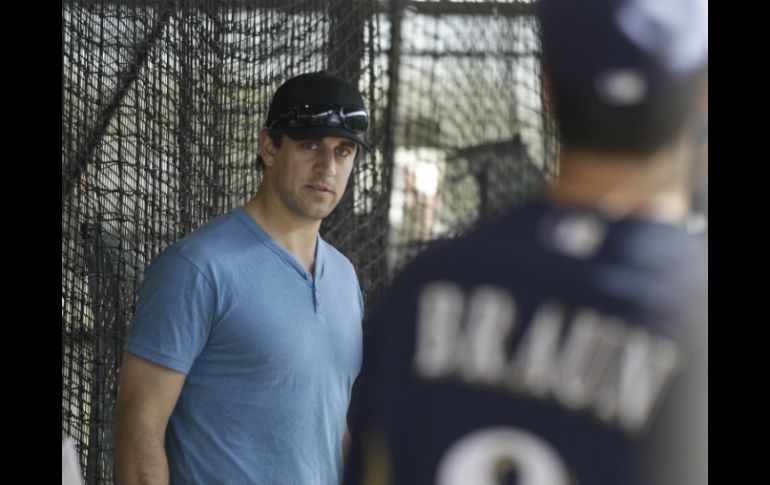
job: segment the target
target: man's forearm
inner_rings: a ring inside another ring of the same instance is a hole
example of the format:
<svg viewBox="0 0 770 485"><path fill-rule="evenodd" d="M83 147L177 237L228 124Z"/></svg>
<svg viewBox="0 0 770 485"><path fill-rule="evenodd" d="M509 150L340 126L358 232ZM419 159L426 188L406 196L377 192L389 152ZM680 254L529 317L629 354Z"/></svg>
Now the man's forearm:
<svg viewBox="0 0 770 485"><path fill-rule="evenodd" d="M168 462L164 446L163 438L148 430L142 431L141 427L132 427L124 432L119 424L116 434L115 442L117 481L117 485L169 485L169 473Z"/></svg>

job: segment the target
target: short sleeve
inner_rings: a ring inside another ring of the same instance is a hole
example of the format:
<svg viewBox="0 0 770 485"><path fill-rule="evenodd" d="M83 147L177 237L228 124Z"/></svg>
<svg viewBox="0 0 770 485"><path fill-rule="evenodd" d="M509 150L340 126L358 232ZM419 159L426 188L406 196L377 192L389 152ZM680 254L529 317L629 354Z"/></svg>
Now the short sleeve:
<svg viewBox="0 0 770 485"><path fill-rule="evenodd" d="M128 334L125 350L159 365L187 373L207 342L214 318L216 297L212 283L194 264L184 257L177 254L165 257L161 255L155 263L150 266L142 282L134 318Z"/></svg>

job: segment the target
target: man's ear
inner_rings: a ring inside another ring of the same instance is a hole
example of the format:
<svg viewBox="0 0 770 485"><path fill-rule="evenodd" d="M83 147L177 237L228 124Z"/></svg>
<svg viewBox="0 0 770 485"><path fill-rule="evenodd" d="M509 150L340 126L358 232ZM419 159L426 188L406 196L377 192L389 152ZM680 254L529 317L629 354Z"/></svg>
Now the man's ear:
<svg viewBox="0 0 770 485"><path fill-rule="evenodd" d="M708 75L706 74L700 84L698 88L697 108L699 119L702 123L708 124Z"/></svg>
<svg viewBox="0 0 770 485"><path fill-rule="evenodd" d="M274 162L274 157L277 149L274 144L272 139L267 129L263 129L259 135L259 141L258 146L259 150L259 154L263 161L266 166L272 166Z"/></svg>

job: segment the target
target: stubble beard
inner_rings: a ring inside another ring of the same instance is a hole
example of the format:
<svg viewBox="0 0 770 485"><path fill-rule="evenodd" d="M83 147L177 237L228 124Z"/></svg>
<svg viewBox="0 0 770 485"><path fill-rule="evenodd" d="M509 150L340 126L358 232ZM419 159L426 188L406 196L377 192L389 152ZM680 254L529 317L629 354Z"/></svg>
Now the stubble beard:
<svg viewBox="0 0 770 485"><path fill-rule="evenodd" d="M330 198L328 202L324 201L320 201L310 194L305 184L296 191L291 191L290 189L282 190L280 196L285 206L293 213L305 219L320 221L327 217L336 207L340 200L335 193L323 199Z"/></svg>

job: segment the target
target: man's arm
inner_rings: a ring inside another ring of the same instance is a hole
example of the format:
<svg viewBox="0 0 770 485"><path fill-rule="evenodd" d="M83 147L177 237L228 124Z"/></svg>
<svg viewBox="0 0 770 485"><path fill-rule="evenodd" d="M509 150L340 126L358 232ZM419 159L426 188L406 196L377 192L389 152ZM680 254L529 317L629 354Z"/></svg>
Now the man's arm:
<svg viewBox="0 0 770 485"><path fill-rule="evenodd" d="M118 485L160 484L165 485L169 483L169 469L164 445L166 428L171 414L176 404L186 377L185 374L150 362L126 351L123 360L117 406L117 422L114 441Z"/></svg>

